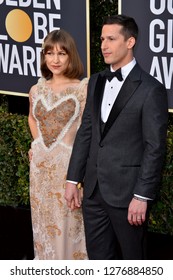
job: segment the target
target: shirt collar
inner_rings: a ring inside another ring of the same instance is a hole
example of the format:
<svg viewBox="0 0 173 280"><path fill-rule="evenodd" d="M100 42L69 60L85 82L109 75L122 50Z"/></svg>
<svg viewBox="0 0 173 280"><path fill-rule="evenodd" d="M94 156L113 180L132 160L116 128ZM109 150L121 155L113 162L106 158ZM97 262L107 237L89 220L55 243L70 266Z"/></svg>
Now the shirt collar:
<svg viewBox="0 0 173 280"><path fill-rule="evenodd" d="M132 69L136 64L136 59L134 58L133 57L132 61L127 64L121 68L121 71L123 79L125 80L128 75ZM115 71L112 67L111 65L110 67L110 71L113 72Z"/></svg>

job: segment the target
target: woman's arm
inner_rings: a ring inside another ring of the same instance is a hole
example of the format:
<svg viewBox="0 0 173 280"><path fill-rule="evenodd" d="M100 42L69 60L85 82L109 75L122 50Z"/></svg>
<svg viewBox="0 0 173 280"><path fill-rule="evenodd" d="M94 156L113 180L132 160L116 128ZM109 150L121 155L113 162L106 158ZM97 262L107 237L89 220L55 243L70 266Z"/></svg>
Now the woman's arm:
<svg viewBox="0 0 173 280"><path fill-rule="evenodd" d="M33 106L32 95L36 89L36 85L34 85L31 89L29 93L29 111L28 122L32 137L34 138L32 139L36 139L38 136L38 131L36 121L34 117L32 112L33 110Z"/></svg>

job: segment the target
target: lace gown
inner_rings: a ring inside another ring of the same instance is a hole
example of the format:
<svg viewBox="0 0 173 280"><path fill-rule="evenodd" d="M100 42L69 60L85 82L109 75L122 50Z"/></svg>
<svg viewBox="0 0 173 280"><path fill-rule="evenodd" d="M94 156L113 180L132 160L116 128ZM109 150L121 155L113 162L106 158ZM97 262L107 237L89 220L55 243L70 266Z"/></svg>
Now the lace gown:
<svg viewBox="0 0 173 280"><path fill-rule="evenodd" d="M77 129L80 123L83 110L85 104L87 79L83 79L77 86L68 88L64 91L56 94L51 91L45 84L45 79L41 78L38 83L37 92L32 93L33 113L36 120L39 133L39 137L33 141L31 146L33 155L30 165L30 194L32 221L34 242L35 259L48 259L75 260L87 259L87 255L85 245L84 229L81 209L72 211L66 206L66 202L64 198L64 186L66 179L66 174L73 144Z"/></svg>

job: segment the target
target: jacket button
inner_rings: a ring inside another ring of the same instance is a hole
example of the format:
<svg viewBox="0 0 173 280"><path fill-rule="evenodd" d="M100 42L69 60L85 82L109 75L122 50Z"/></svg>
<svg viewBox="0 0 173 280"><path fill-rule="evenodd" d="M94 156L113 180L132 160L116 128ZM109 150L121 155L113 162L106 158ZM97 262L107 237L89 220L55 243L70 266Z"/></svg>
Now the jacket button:
<svg viewBox="0 0 173 280"><path fill-rule="evenodd" d="M102 148L104 145L101 143L98 145Z"/></svg>

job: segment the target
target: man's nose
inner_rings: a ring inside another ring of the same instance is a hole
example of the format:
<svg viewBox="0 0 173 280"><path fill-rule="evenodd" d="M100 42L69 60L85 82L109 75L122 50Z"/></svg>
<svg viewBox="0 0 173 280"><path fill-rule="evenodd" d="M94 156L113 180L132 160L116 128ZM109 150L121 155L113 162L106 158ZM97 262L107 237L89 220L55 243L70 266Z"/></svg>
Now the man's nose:
<svg viewBox="0 0 173 280"><path fill-rule="evenodd" d="M107 48L107 44L106 41L103 41L101 44L101 49L103 50Z"/></svg>

